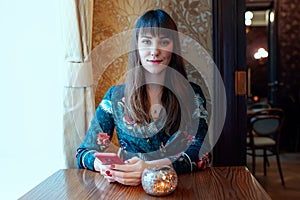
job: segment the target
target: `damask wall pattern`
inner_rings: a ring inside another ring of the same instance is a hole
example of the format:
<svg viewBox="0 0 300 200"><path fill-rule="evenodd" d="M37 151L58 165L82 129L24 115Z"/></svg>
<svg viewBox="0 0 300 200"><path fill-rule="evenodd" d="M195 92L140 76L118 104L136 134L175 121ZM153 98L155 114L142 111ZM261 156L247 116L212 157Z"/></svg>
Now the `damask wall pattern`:
<svg viewBox="0 0 300 200"><path fill-rule="evenodd" d="M204 0L196 1L188 0L184 1L180 0L170 0L166 1L158 0L113 0L95 0L94 5L93 30L93 40L92 44L94 48L109 38L121 32L133 29L137 18L147 10L160 8L164 10L172 16L178 26L179 32L187 35L201 44L204 49L212 56L212 0ZM113 62L106 70L101 77L94 77L94 82L96 86L96 90L95 105L98 105L103 96L109 87L122 82L121 78L127 70L127 55L122 55ZM196 69L187 62L185 65L187 71L189 80L198 84L203 88L205 96L209 101L209 94L206 86L203 81L201 76ZM97 68L93 68L95 74L97 75Z"/></svg>
<svg viewBox="0 0 300 200"><path fill-rule="evenodd" d="M279 65L280 75L279 79L280 83L279 90L279 97L280 105L285 111L286 117L281 138L281 148L285 150L285 151L300 152L300 126L299 122L300 102L300 29L300 6L298 0L279 0L278 34L279 46Z"/></svg>
<svg viewBox="0 0 300 200"><path fill-rule="evenodd" d="M281 92L286 96L292 97L299 105L300 101L300 65L300 10L300 5L298 0L280 0L279 3L278 33L279 45L279 50L280 54L279 58L280 62L281 80L282 85Z"/></svg>

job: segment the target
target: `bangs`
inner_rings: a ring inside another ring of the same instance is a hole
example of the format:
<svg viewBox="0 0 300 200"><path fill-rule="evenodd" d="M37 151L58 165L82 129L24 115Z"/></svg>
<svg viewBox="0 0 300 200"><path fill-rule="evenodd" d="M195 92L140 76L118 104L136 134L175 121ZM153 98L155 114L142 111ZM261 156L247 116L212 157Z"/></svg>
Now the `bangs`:
<svg viewBox="0 0 300 200"><path fill-rule="evenodd" d="M174 39L174 32L177 32L177 27L176 25L170 16L166 13L160 10L153 10L146 13L141 17L138 20L136 24L137 33L144 35L146 34L150 34L156 37L156 36L160 36L162 35L166 36L170 36L170 38Z"/></svg>
<svg viewBox="0 0 300 200"><path fill-rule="evenodd" d="M157 27L142 27L144 28L139 28L138 33L139 31L139 34L143 36L143 35L147 35L149 34L153 36L154 37L163 37L161 36L167 37L171 39L174 39L174 35L171 30L165 28Z"/></svg>

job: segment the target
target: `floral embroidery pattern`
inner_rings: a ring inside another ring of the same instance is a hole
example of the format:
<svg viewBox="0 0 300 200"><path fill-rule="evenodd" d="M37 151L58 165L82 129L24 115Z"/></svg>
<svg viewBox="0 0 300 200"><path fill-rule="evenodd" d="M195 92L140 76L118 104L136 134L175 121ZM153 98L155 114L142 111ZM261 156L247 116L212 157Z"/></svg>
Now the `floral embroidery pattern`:
<svg viewBox="0 0 300 200"><path fill-rule="evenodd" d="M108 147L110 143L110 137L107 133L103 133L99 132L97 136L97 144L99 145L101 150L102 150Z"/></svg>
<svg viewBox="0 0 300 200"><path fill-rule="evenodd" d="M186 131L185 130L184 134L187 140L187 143L190 144L195 138L195 136L191 135Z"/></svg>
<svg viewBox="0 0 300 200"><path fill-rule="evenodd" d="M126 150L127 145L128 146L126 142L121 139L119 140L120 146L123 150Z"/></svg>
<svg viewBox="0 0 300 200"><path fill-rule="evenodd" d="M206 153L204 157L200 158L197 163L197 168L200 170L205 170L209 163L210 163L211 159L211 155L210 153Z"/></svg>
<svg viewBox="0 0 300 200"><path fill-rule="evenodd" d="M160 150L162 153L166 153L167 151L165 145L164 146L163 142L161 142L160 149Z"/></svg>
<svg viewBox="0 0 300 200"><path fill-rule="evenodd" d="M133 129L134 125L136 125L136 122L128 116L125 116L124 114L123 118L123 120L126 124L126 128L131 129ZM127 112L128 113L130 111L128 107L126 106L125 101L125 97L124 97L121 99L123 100L118 102L118 107L119 105L122 109L122 112L125 113L125 109Z"/></svg>
<svg viewBox="0 0 300 200"><path fill-rule="evenodd" d="M204 119L206 122L207 124L208 112L204 107L203 105L204 101L200 96L199 94L196 94L194 98L194 102L195 102L197 108L195 110L192 116L194 118L198 118L196 117Z"/></svg>
<svg viewBox="0 0 300 200"><path fill-rule="evenodd" d="M106 112L112 114L112 105L111 101L107 100L103 99L105 100L102 100L100 104L100 108Z"/></svg>
<svg viewBox="0 0 300 200"><path fill-rule="evenodd" d="M134 125L135 123L135 121L130 119L128 116L124 116L123 119L123 121L127 123L129 125Z"/></svg>

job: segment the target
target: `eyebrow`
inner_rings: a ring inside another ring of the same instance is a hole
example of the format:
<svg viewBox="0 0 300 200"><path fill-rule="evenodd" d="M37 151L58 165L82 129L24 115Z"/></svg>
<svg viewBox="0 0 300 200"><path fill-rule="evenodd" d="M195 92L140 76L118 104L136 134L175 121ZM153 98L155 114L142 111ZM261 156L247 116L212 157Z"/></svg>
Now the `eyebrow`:
<svg viewBox="0 0 300 200"><path fill-rule="evenodd" d="M153 36L142 35L141 37L144 38L151 39ZM162 39L172 39L170 37L164 36L162 36L158 38Z"/></svg>

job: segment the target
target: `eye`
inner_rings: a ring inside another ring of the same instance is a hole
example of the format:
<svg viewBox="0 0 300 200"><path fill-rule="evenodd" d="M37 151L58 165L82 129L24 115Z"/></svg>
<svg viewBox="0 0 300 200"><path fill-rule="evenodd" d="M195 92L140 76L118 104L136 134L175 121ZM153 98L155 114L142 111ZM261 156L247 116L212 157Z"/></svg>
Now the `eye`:
<svg viewBox="0 0 300 200"><path fill-rule="evenodd" d="M162 47L163 45L164 47L169 45L170 43L170 39L163 39L163 41L162 39L160 43Z"/></svg>
<svg viewBox="0 0 300 200"><path fill-rule="evenodd" d="M142 38L141 43L145 45L150 45L151 43L152 42L148 39L143 39Z"/></svg>

